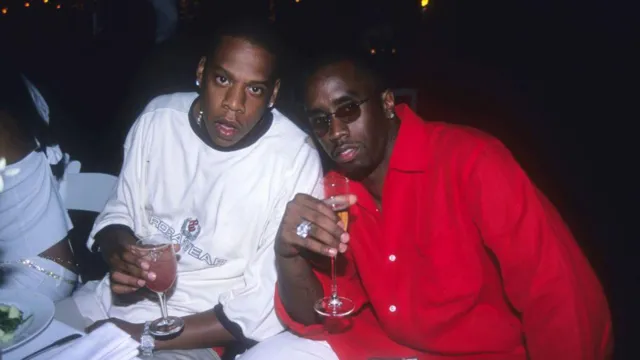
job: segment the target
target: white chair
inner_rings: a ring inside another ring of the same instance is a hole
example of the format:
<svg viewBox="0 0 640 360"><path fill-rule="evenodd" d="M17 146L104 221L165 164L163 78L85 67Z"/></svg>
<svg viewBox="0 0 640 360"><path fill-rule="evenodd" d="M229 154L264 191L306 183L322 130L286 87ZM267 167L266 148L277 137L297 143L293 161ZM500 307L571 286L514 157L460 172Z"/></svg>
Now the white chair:
<svg viewBox="0 0 640 360"><path fill-rule="evenodd" d="M77 161L71 161L67 167L60 185L60 193L67 210L79 210L95 212L102 212L116 185L117 177L109 174L97 173L80 173L81 164Z"/></svg>
<svg viewBox="0 0 640 360"><path fill-rule="evenodd" d="M67 164L65 168L65 175L70 174L75 174L80 173L81 169L81 163L78 161L73 160L75 161L67 161Z"/></svg>
<svg viewBox="0 0 640 360"><path fill-rule="evenodd" d="M78 210L96 213L102 212L116 185L117 177L108 174L98 173L80 173L81 165L78 161L71 161L67 166L61 181L59 191L65 207L68 210ZM100 255L96 255L89 252L86 248L86 241L89 235L90 227L86 230L81 216L79 224L74 224L74 228L71 232L79 232L74 235L71 240L71 245L74 250L75 255L79 264L85 264L84 271L82 265L78 265L83 273L79 275L80 282L84 282L84 276L94 277L95 270L91 265L101 261Z"/></svg>

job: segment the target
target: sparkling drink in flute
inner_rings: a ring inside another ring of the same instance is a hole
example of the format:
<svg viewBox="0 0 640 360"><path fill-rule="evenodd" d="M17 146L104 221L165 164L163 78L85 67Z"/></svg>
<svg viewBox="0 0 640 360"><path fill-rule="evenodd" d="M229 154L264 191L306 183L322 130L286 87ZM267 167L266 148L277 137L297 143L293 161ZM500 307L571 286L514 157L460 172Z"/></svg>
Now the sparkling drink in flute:
<svg viewBox="0 0 640 360"><path fill-rule="evenodd" d="M335 175L326 177L323 181L325 203L331 207L341 220L345 231L348 231L349 217L349 208L350 204L346 198L349 194L349 184L348 179L340 176ZM352 313L356 309L353 301L345 297L338 295L338 291L335 262L338 255L330 257L331 265L331 275L332 283L330 296L319 299L315 304L314 309L318 314L329 317L343 317Z"/></svg>

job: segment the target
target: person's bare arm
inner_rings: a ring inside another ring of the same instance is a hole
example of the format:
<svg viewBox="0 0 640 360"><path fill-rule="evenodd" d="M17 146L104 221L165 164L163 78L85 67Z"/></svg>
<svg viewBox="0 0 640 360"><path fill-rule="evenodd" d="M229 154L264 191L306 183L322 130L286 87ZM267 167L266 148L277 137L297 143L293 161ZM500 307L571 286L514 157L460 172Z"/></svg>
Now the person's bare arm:
<svg viewBox="0 0 640 360"><path fill-rule="evenodd" d="M317 324L319 320L313 309L315 301L324 296L323 288L306 259L301 255L301 251L308 251L326 256L335 256L339 252L346 252L349 236L340 225L338 216L323 202L308 195L298 194L288 205L276 241L276 265L278 276L278 289L280 299L289 316L295 321L305 325ZM297 226L306 219L312 223L311 231L306 239L299 237L296 232ZM355 196L347 196L345 200L355 204Z"/></svg>
<svg viewBox="0 0 640 360"><path fill-rule="evenodd" d="M226 329L218 318L218 310L215 308L207 311L183 317L185 324L184 331L175 337L165 340L158 338L155 339L155 347L159 350L169 350L190 349L209 348L219 346L224 346L237 339ZM117 318L112 318L99 321L87 328L87 332L93 331L107 322L113 323L126 332L135 340L140 340L144 328L144 324L133 324Z"/></svg>
<svg viewBox="0 0 640 360"><path fill-rule="evenodd" d="M315 274L314 274L310 265L303 257L300 255L288 258L280 256L276 256L276 265L278 276L277 290L283 305L291 318L300 323L306 325L311 325L319 322L318 318L313 310L315 301L324 296L323 289Z"/></svg>
<svg viewBox="0 0 640 360"><path fill-rule="evenodd" d="M164 341L156 338L156 348L160 350L173 349L188 349L209 348L219 346L224 346L237 339L228 331L225 328L218 319L216 314L216 310L213 309L208 311L184 317L185 325L184 331L178 336L172 339Z"/></svg>

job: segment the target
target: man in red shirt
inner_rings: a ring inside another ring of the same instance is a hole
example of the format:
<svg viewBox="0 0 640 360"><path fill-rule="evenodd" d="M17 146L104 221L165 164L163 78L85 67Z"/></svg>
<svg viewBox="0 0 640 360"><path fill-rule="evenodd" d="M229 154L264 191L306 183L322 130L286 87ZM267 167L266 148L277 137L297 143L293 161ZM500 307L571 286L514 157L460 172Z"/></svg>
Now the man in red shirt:
<svg viewBox="0 0 640 360"><path fill-rule="evenodd" d="M349 233L342 231L340 220L324 202L299 193L288 205L276 243L278 278L275 300L278 315L290 331L257 345L242 359L474 359L593 360L610 358L612 351L611 321L606 298L595 274L556 209L534 185L509 152L497 139L471 128L422 120L405 105L395 105L393 93L384 86L379 75L364 63L350 56L336 56L316 63L306 82L305 101L310 123L323 148L335 162L337 172L350 179L351 199ZM314 302L330 293L330 276L317 255L336 256L341 263L338 279L339 294L355 301L356 310L337 331L314 312Z"/></svg>

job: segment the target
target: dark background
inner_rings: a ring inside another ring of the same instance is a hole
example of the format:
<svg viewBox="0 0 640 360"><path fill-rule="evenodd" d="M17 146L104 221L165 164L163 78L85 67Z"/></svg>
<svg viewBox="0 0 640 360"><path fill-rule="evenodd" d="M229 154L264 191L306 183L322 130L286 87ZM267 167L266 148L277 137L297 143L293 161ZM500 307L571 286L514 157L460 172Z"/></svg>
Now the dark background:
<svg viewBox="0 0 640 360"><path fill-rule="evenodd" d="M638 214L636 127L640 118L634 106L637 84L632 80L636 64L631 57L638 46L637 7L630 2L549 0L527 1L432 0L423 12L417 0L299 0L274 0L271 8L269 0L217 1L181 1L181 24L178 36L157 46L153 44L154 14L146 0L53 1L33 0L27 9L22 1L0 0L0 7L8 8L7 15L0 15L0 55L16 59L26 74L40 87L56 114L52 121L58 128L63 149L82 162L84 171L119 172L124 136L138 113L153 96L174 91L194 90L195 70L204 33L221 20L244 11L272 18L297 53L304 55L325 44L355 38L365 51L375 50L374 58L387 68L396 88L415 88L418 94L418 111L424 118L472 125L492 133L508 145L537 184L560 209L601 278L608 295L614 318L617 359L636 359L638 266L632 261L637 258L639 234L633 224Z"/></svg>

